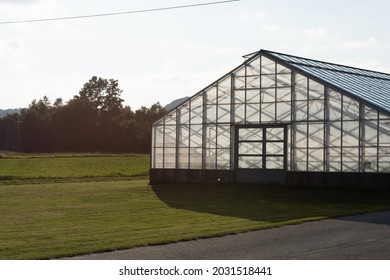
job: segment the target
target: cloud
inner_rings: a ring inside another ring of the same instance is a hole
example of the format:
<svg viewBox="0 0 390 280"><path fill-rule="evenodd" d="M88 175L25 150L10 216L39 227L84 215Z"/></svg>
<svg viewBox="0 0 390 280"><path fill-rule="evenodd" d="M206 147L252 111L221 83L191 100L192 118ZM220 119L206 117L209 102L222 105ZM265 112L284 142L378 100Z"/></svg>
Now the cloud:
<svg viewBox="0 0 390 280"><path fill-rule="evenodd" d="M240 17L242 21L255 20L262 20L266 18L267 16L267 14L263 12L255 12L253 13L244 13L240 15Z"/></svg>
<svg viewBox="0 0 390 280"><path fill-rule="evenodd" d="M262 31L268 33L274 33L279 31L279 26L275 25L266 25L262 27L261 30Z"/></svg>
<svg viewBox="0 0 390 280"><path fill-rule="evenodd" d="M257 20L261 20L267 17L267 14L262 12L256 12L254 15L254 16Z"/></svg>
<svg viewBox="0 0 390 280"><path fill-rule="evenodd" d="M373 37L371 37L364 41L349 41L343 42L338 45L339 48L344 49L355 49L380 48L383 46Z"/></svg>
<svg viewBox="0 0 390 280"><path fill-rule="evenodd" d="M52 16L56 11L60 10L59 4L58 0L16 0L18 1L10 0L0 0L0 15L1 21L26 20L42 17Z"/></svg>
<svg viewBox="0 0 390 280"><path fill-rule="evenodd" d="M312 40L325 38L327 36L328 32L326 28L322 27L317 27L319 28L315 28L305 29L304 32L307 38Z"/></svg>
<svg viewBox="0 0 390 280"><path fill-rule="evenodd" d="M389 66L385 66L381 61L371 58L364 58L360 59L346 60L340 61L341 64L359 68L382 72L386 73L390 73L390 68Z"/></svg>

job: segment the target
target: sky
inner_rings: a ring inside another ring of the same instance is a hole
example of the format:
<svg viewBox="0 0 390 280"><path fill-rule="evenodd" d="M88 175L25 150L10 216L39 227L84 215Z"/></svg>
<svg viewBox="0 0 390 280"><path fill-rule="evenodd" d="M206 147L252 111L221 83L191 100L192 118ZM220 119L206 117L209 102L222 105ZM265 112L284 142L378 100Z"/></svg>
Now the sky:
<svg viewBox="0 0 390 280"><path fill-rule="evenodd" d="M74 96L92 76L118 80L125 104L135 110L143 106L149 107L156 102L165 105L176 99L186 96L192 96L243 62L243 56L262 49L390 73L390 1L381 0L357 0L353 1L339 0L316 1L304 0L242 0L237 2L181 9L103 17L57 21L11 24L0 24L0 109L27 107L34 99L38 100L46 95L53 103L59 96L66 102ZM136 1L114 0L0 0L0 22L97 14L159 8L213 2L218 0L150 0Z"/></svg>

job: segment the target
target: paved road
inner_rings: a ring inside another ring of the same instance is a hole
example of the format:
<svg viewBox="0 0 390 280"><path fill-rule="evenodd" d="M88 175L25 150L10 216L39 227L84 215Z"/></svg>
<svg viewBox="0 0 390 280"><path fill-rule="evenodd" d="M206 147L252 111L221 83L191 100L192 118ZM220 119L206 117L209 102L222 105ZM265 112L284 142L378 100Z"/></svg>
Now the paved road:
<svg viewBox="0 0 390 280"><path fill-rule="evenodd" d="M72 259L100 260L120 260L137 259L141 260L154 259L249 259L375 259L390 260L390 211L361 215L300 224L271 229L226 236L165 245L144 247L118 251L80 256Z"/></svg>

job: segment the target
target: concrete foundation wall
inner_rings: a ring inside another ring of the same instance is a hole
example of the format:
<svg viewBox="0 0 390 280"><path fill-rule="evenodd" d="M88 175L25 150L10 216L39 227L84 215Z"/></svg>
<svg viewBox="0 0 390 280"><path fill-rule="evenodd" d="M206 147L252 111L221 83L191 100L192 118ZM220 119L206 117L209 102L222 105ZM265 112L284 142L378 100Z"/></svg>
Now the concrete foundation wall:
<svg viewBox="0 0 390 280"><path fill-rule="evenodd" d="M236 171L232 170L197 170L175 169L150 169L150 184L170 184L174 183L189 184L258 184L267 184L284 185L290 187L338 188L370 188L375 189L390 190L390 173L358 173L336 172L287 172L279 170L256 170L244 169Z"/></svg>

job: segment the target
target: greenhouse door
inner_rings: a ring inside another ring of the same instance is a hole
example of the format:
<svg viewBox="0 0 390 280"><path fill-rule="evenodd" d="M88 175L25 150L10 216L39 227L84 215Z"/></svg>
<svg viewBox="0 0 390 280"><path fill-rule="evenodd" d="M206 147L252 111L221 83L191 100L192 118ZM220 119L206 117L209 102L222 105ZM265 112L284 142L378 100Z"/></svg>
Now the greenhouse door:
<svg viewBox="0 0 390 280"><path fill-rule="evenodd" d="M287 166L287 126L265 126L240 126L236 127L236 148L235 159L236 181L240 183L283 183Z"/></svg>

